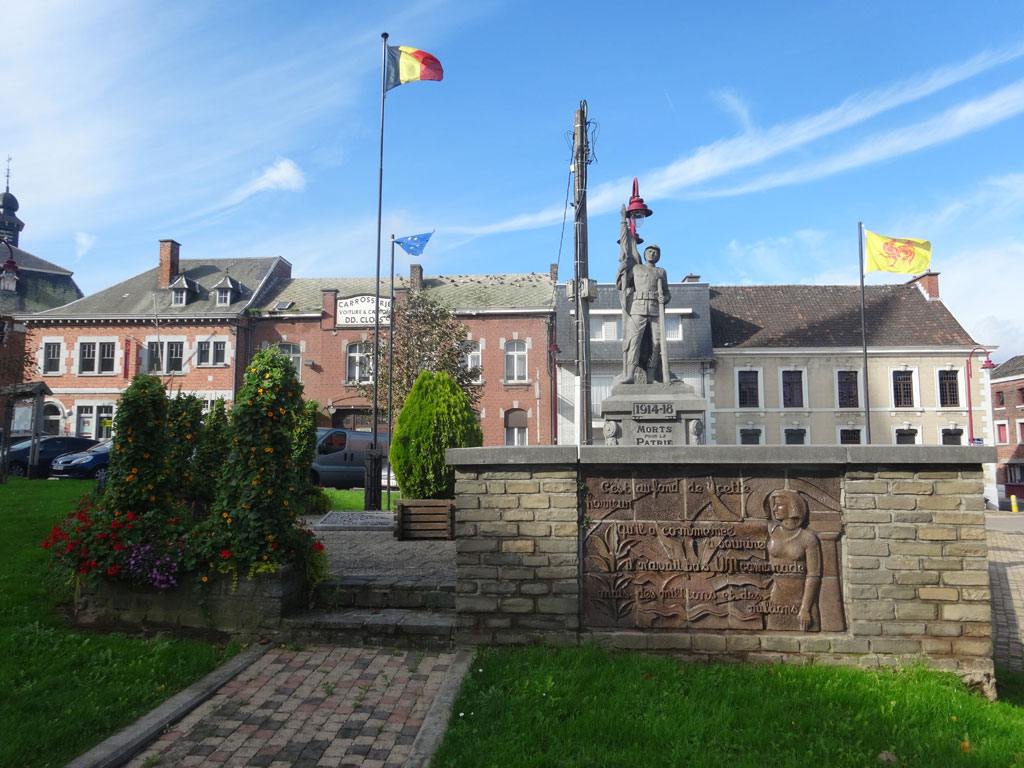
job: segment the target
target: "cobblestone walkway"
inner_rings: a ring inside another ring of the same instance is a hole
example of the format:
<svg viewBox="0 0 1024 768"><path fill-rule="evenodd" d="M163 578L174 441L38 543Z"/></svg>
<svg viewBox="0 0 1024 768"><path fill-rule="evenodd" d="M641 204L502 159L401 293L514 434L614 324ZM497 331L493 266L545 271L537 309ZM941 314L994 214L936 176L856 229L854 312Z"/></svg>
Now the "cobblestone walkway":
<svg viewBox="0 0 1024 768"><path fill-rule="evenodd" d="M1024 654L1022 650L1021 624L1024 619L1024 533L994 530L990 526L987 532L993 625L994 660L996 665L1024 672Z"/></svg>
<svg viewBox="0 0 1024 768"><path fill-rule="evenodd" d="M311 768L315 766L360 766L370 768L406 765L418 732L453 660L453 653L383 650L336 647L312 647L301 651L270 647L268 652L131 761L128 766L237 766Z"/></svg>

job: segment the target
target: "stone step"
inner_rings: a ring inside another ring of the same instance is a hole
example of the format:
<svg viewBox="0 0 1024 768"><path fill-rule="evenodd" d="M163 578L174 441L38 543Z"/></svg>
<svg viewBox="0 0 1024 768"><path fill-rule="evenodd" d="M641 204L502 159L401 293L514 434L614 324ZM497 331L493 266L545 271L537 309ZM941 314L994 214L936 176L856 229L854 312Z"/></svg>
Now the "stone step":
<svg viewBox="0 0 1024 768"><path fill-rule="evenodd" d="M455 618L453 613L410 610L406 609L353 609L333 611L310 611L293 614L282 621L281 631L293 641L334 645L359 645L436 650L454 649Z"/></svg>
<svg viewBox="0 0 1024 768"><path fill-rule="evenodd" d="M318 585L314 595L314 607L323 610L333 610L351 608L389 609L393 608L418 609L426 611L445 610L455 610L455 579L442 581L430 578L393 579L370 576L346 576L341 578L328 580Z"/></svg>

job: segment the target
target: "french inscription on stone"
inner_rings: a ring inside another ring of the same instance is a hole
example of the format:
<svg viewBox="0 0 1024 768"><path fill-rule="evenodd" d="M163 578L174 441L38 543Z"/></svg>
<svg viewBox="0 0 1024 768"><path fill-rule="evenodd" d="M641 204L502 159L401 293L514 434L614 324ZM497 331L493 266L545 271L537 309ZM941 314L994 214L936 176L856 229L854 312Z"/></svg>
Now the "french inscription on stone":
<svg viewBox="0 0 1024 768"><path fill-rule="evenodd" d="M838 570L838 484L829 478L746 478L740 472L706 476L676 477L654 474L588 478L585 508L590 519L584 547L584 615L587 626L595 628L777 630L795 632L839 631L845 627Z"/></svg>

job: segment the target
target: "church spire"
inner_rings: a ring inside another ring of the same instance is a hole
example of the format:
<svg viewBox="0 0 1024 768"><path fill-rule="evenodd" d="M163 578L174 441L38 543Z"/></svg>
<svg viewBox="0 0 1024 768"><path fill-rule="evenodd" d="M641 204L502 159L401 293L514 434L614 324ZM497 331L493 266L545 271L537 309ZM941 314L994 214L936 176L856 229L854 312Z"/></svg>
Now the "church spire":
<svg viewBox="0 0 1024 768"><path fill-rule="evenodd" d="M5 176L6 185L5 191L0 197L0 239L9 243L14 246L18 246L20 233L25 225L16 215L19 208L18 200L10 191L10 166L12 158L8 154Z"/></svg>

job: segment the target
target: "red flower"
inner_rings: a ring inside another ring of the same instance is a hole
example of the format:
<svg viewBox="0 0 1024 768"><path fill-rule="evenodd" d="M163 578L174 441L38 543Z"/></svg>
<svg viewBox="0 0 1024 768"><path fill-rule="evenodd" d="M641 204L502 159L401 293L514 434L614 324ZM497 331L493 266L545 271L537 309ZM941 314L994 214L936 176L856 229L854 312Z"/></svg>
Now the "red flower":
<svg viewBox="0 0 1024 768"><path fill-rule="evenodd" d="M231 557L231 553L230 550L226 549L220 553L221 558L227 559Z"/></svg>
<svg viewBox="0 0 1024 768"><path fill-rule="evenodd" d="M129 511L127 514L127 519L130 521L134 521L136 518L135 512Z"/></svg>
<svg viewBox="0 0 1024 768"><path fill-rule="evenodd" d="M313 546L313 550L317 552L324 551L325 547L324 546L320 541L316 541Z"/></svg>
<svg viewBox="0 0 1024 768"><path fill-rule="evenodd" d="M107 575L115 575L121 570L122 566L120 565L115 565L110 567L107 571Z"/></svg>

